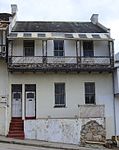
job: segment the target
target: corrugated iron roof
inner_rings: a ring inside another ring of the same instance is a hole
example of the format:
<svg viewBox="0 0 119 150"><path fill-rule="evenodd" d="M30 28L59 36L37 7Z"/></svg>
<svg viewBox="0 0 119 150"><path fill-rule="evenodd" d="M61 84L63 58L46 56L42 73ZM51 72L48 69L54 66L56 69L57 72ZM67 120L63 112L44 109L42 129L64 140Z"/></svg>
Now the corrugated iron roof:
<svg viewBox="0 0 119 150"><path fill-rule="evenodd" d="M56 32L73 33L107 33L104 29L96 25L91 22L56 22L46 21L48 22L42 21L19 21L17 22L16 23L14 27L13 26L12 32Z"/></svg>

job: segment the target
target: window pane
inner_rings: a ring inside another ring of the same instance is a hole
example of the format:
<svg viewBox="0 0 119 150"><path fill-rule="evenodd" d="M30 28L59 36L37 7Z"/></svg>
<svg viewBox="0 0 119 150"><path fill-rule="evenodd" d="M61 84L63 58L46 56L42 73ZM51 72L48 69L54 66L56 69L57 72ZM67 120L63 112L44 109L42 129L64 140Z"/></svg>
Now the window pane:
<svg viewBox="0 0 119 150"><path fill-rule="evenodd" d="M58 51L54 51L54 56L59 56Z"/></svg>
<svg viewBox="0 0 119 150"><path fill-rule="evenodd" d="M24 47L25 52L25 56L34 56L34 49L30 47L28 48L29 47L25 48Z"/></svg>
<svg viewBox="0 0 119 150"><path fill-rule="evenodd" d="M27 56L34 56L34 41L24 41L24 55Z"/></svg>
<svg viewBox="0 0 119 150"><path fill-rule="evenodd" d="M59 50L63 50L63 41L59 41L58 46Z"/></svg>
<svg viewBox="0 0 119 150"><path fill-rule="evenodd" d="M65 84L63 83L59 84L61 83L57 83L56 85L55 83L55 105L64 105L65 107Z"/></svg>
<svg viewBox="0 0 119 150"><path fill-rule="evenodd" d="M14 93L14 98L15 98L19 99L21 95L21 93Z"/></svg>
<svg viewBox="0 0 119 150"><path fill-rule="evenodd" d="M54 56L63 56L64 54L64 44L63 40L55 40L54 43Z"/></svg>
<svg viewBox="0 0 119 150"><path fill-rule="evenodd" d="M94 56L93 43L92 41L86 41L84 42L83 43L83 48L84 56L87 57L93 57Z"/></svg>
<svg viewBox="0 0 119 150"><path fill-rule="evenodd" d="M91 50L84 50L84 56L87 57L93 57L94 55L93 51Z"/></svg>
<svg viewBox="0 0 119 150"><path fill-rule="evenodd" d="M58 50L58 41L54 41L54 50Z"/></svg>
<svg viewBox="0 0 119 150"><path fill-rule="evenodd" d="M63 53L63 51L59 51L58 56L63 56L64 51Z"/></svg>
<svg viewBox="0 0 119 150"><path fill-rule="evenodd" d="M27 98L34 98L34 93L27 93Z"/></svg>

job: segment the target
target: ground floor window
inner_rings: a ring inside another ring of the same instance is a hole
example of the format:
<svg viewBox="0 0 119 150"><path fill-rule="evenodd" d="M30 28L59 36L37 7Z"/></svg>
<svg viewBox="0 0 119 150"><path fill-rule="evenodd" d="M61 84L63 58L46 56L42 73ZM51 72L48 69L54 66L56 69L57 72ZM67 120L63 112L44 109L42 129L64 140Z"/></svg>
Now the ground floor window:
<svg viewBox="0 0 119 150"><path fill-rule="evenodd" d="M85 104L95 104L95 83L93 82L86 82L85 85Z"/></svg>
<svg viewBox="0 0 119 150"><path fill-rule="evenodd" d="M55 83L55 107L65 107L65 83Z"/></svg>

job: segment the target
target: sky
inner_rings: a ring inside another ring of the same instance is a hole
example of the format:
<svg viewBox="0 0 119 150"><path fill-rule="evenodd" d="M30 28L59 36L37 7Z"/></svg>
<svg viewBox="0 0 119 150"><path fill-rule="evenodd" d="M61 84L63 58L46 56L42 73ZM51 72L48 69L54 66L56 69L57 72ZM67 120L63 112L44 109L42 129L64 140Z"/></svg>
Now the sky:
<svg viewBox="0 0 119 150"><path fill-rule="evenodd" d="M111 29L111 36L114 40L115 46L115 53L119 52L119 0L0 0L0 11L1 13L5 12L10 13L11 11L11 4L17 4L18 8L17 17L19 21L67 21L90 21L91 15L94 14L99 14L99 22L105 26Z"/></svg>

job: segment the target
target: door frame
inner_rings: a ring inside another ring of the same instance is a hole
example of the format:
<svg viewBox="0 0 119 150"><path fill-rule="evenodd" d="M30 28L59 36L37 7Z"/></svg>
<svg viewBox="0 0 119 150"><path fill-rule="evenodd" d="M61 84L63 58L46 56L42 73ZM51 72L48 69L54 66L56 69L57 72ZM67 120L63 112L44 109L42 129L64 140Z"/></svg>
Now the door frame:
<svg viewBox="0 0 119 150"><path fill-rule="evenodd" d="M11 84L11 118L22 118L22 84ZM21 116L19 117L14 117L12 116L13 108L13 104L12 106L13 102L13 93L16 92L21 92ZM13 91L13 86L21 86L21 91Z"/></svg>
<svg viewBox="0 0 119 150"><path fill-rule="evenodd" d="M29 91L25 90L24 91L24 96L25 94L24 99L24 105L25 109L24 107L25 114L24 112L25 116L25 118L26 120L31 119L36 119L36 84L26 84L24 86L28 85L26 86L31 85L29 86L34 85L35 86L35 90L31 91L33 90L27 90ZM35 94L35 116L27 117L26 114L26 93L29 92L34 92Z"/></svg>

